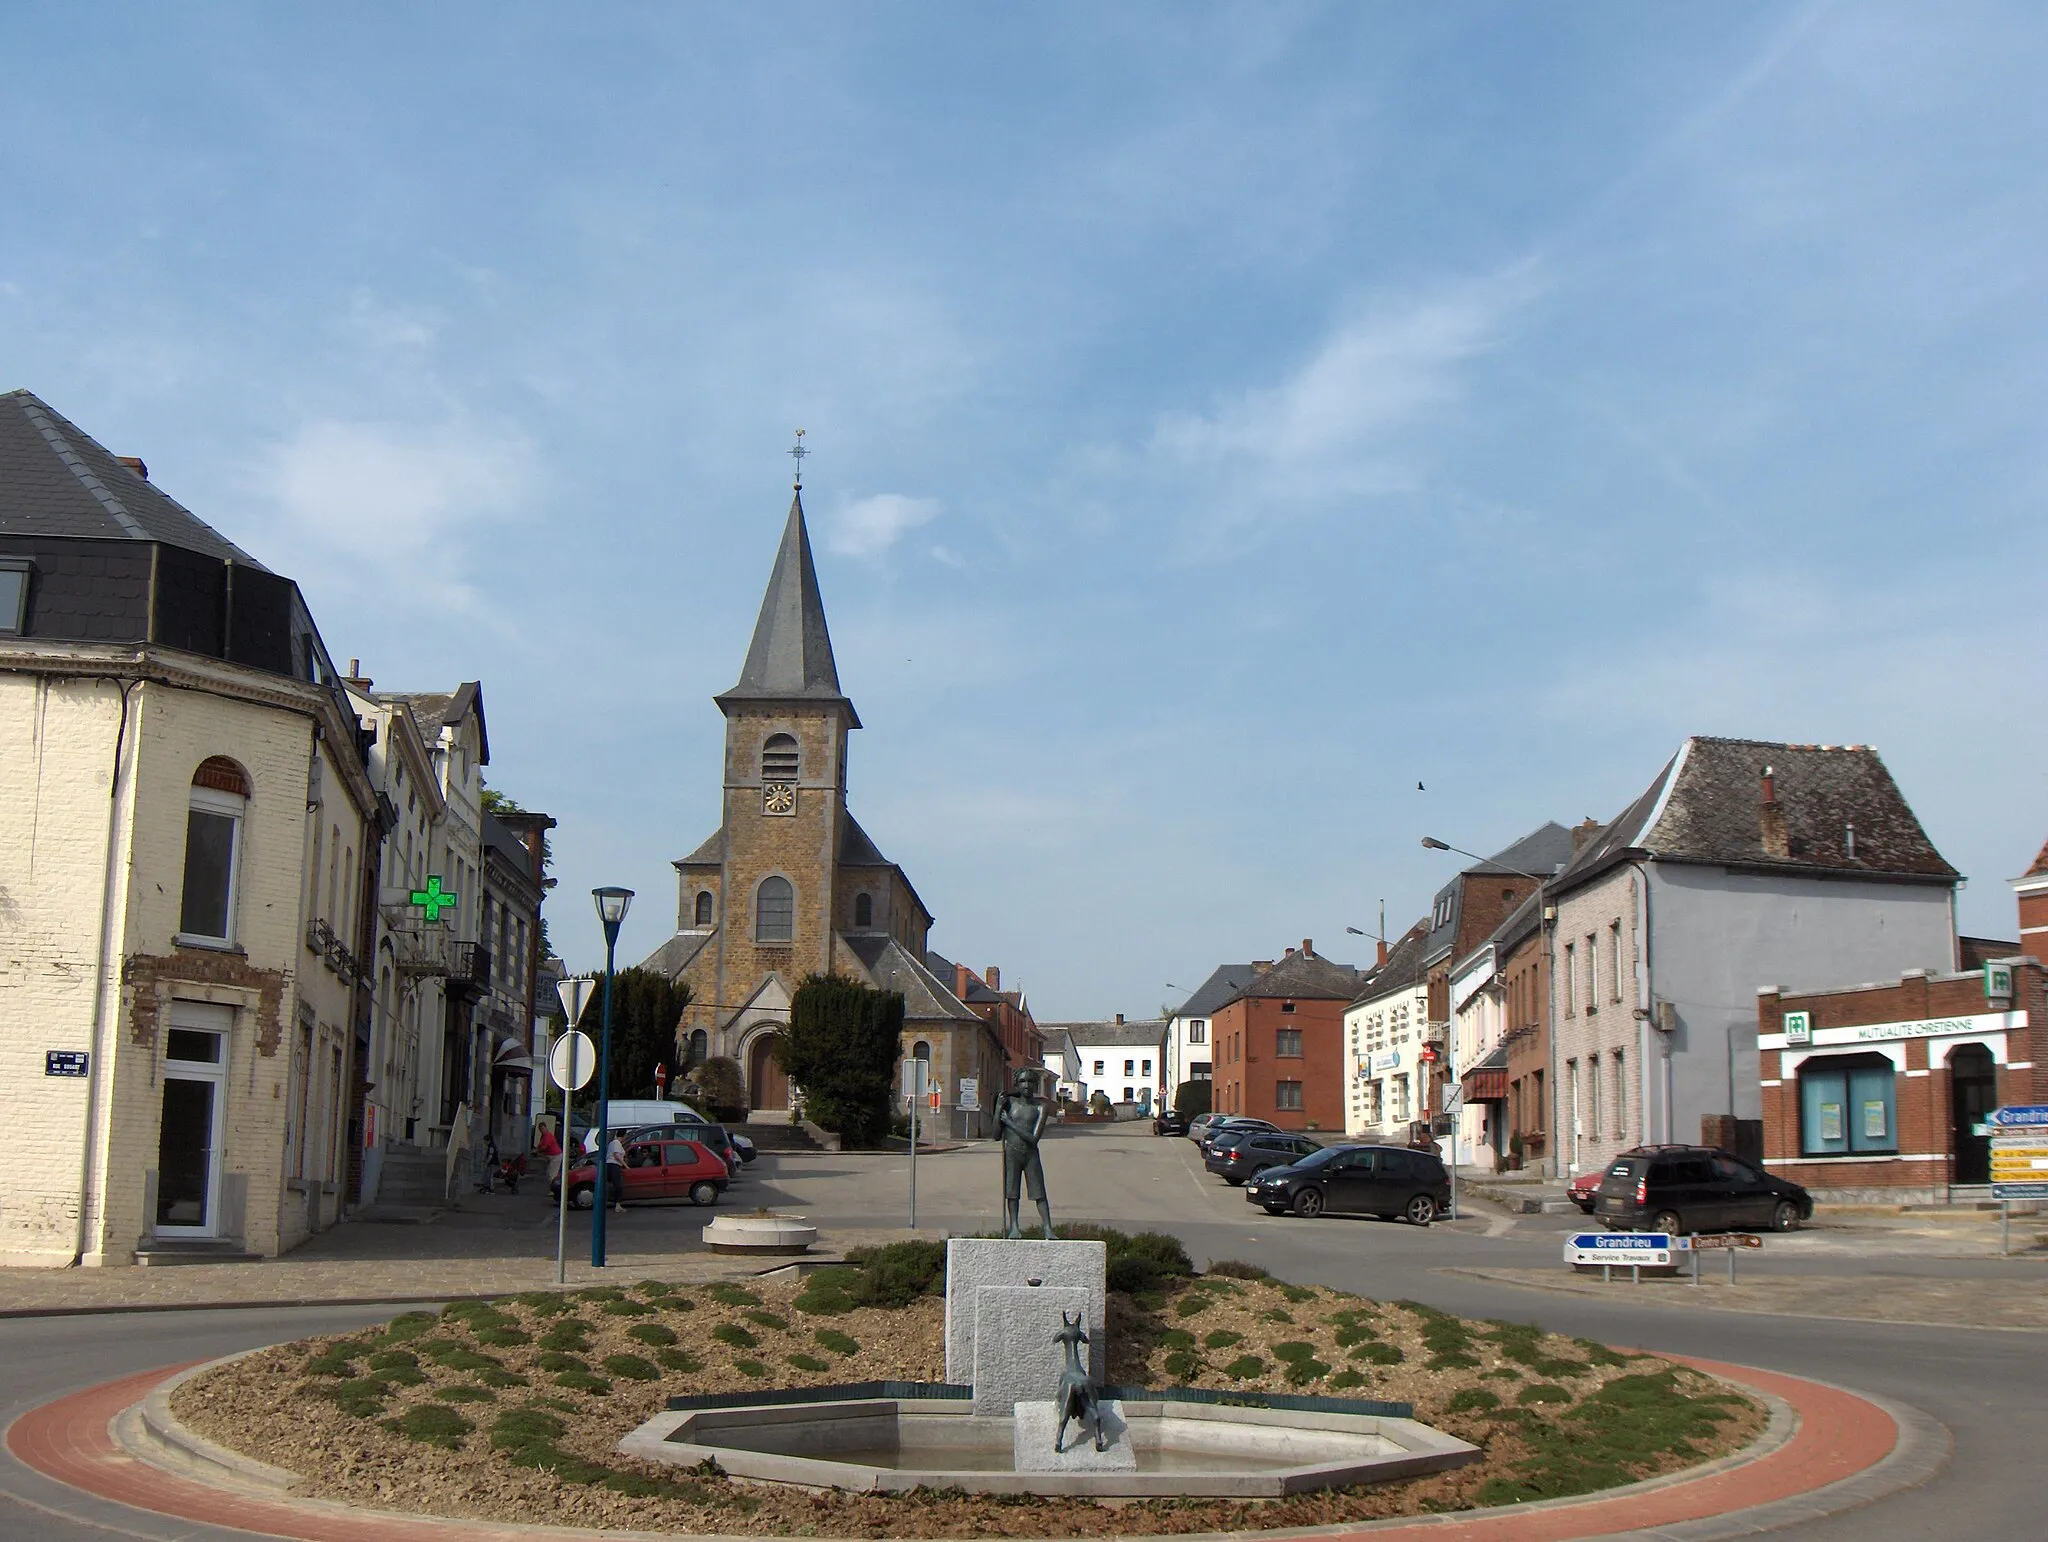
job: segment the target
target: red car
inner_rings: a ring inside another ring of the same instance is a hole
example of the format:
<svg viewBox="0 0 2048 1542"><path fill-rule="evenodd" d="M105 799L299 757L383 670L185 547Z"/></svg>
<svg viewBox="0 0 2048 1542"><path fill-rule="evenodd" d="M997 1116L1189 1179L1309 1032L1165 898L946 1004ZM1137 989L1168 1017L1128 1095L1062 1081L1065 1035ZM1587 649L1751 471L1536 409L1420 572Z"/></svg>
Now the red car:
<svg viewBox="0 0 2048 1542"><path fill-rule="evenodd" d="M641 1140L627 1146L622 1200L627 1203L650 1200L687 1198L699 1206L714 1204L729 1182L729 1172L721 1157L703 1145L690 1139ZM597 1166L587 1160L566 1172L570 1203L581 1210L591 1208L595 1201ZM559 1181L550 1191L559 1195Z"/></svg>
<svg viewBox="0 0 2048 1542"><path fill-rule="evenodd" d="M1582 1212L1590 1214L1594 1211L1597 1192L1606 1172L1604 1165L1579 1174L1570 1181L1567 1188L1568 1197Z"/></svg>

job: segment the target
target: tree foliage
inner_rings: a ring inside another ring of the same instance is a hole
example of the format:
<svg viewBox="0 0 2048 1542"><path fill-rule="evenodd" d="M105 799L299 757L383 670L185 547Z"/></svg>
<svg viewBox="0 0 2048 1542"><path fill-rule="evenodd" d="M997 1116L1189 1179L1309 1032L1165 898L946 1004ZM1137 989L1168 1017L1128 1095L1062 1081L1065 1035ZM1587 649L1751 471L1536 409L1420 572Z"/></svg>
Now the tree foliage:
<svg viewBox="0 0 2048 1542"><path fill-rule="evenodd" d="M775 1056L791 1081L801 1089L808 1119L836 1133L850 1146L876 1145L888 1131L905 1009L901 993L879 990L837 975L812 975L800 985L792 1000L789 1026L780 1037Z"/></svg>
<svg viewBox="0 0 2048 1542"><path fill-rule="evenodd" d="M675 1030L690 997L688 985L675 983L658 971L630 967L616 972L613 979L611 1070L607 1091L610 1098L648 1098L657 1096L653 1070L659 1064L668 1066L673 1075L679 1063ZM604 987L601 977L576 1026L596 1042L601 1042Z"/></svg>
<svg viewBox="0 0 2048 1542"><path fill-rule="evenodd" d="M1173 1100L1173 1110L1187 1120L1212 1111L1212 1083L1207 1079L1196 1079L1183 1082L1176 1088Z"/></svg>
<svg viewBox="0 0 2048 1542"><path fill-rule="evenodd" d="M711 1056L688 1072L688 1083L696 1093L700 1106L714 1117L723 1120L735 1120L743 1116L746 1106L746 1098L741 1068L735 1059L724 1056Z"/></svg>

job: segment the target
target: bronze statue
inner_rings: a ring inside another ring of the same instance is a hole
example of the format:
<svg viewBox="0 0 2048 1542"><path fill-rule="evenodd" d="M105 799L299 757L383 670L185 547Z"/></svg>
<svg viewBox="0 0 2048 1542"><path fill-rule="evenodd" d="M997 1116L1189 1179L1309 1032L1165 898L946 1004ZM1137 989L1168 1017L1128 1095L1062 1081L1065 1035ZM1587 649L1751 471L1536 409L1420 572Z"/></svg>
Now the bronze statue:
<svg viewBox="0 0 2048 1542"><path fill-rule="evenodd" d="M1066 1359L1057 1397L1059 1420L1055 1436L1055 1455L1063 1451L1064 1433L1069 1420L1077 1421L1083 1436L1092 1436L1095 1450L1099 1452L1107 1449L1099 1393L1081 1362L1080 1350L1089 1340L1081 1325L1082 1319L1078 1316L1071 1320L1062 1312L1062 1329L1053 1339L1064 1347Z"/></svg>
<svg viewBox="0 0 2048 1542"><path fill-rule="evenodd" d="M1017 1070L1012 1091L1001 1098L997 1113L1003 1148L1006 1237L1020 1240L1020 1184L1027 1189L1037 1206L1046 1240L1054 1239L1054 1226L1046 1194L1042 1163L1038 1148L1046 1120L1043 1106L1031 1093L1032 1072L1028 1068Z"/></svg>

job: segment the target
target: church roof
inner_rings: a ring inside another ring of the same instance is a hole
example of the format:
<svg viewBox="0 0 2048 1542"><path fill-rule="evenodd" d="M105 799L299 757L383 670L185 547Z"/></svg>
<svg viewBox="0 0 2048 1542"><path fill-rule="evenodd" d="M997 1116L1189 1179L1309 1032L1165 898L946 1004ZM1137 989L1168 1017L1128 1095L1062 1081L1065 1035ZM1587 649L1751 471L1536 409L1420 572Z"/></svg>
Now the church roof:
<svg viewBox="0 0 2048 1542"><path fill-rule="evenodd" d="M678 867L693 866L720 866L724 859L724 831L722 827L704 841L687 856L672 864Z"/></svg>
<svg viewBox="0 0 2048 1542"><path fill-rule="evenodd" d="M678 931L645 958L638 967L663 974L675 982L715 936L715 928L710 929Z"/></svg>
<svg viewBox="0 0 2048 1542"><path fill-rule="evenodd" d="M899 991L905 998L905 1021L941 1019L981 1023L982 1019L959 1001L947 984L891 937L874 935L842 936L840 940L860 960L876 988Z"/></svg>
<svg viewBox="0 0 2048 1542"><path fill-rule="evenodd" d="M730 702L807 700L844 703L854 727L861 726L840 686L799 493L792 500L787 523L738 683L715 700L722 706Z"/></svg>
<svg viewBox="0 0 2048 1542"><path fill-rule="evenodd" d="M844 814L838 860L841 866L893 866L849 811Z"/></svg>

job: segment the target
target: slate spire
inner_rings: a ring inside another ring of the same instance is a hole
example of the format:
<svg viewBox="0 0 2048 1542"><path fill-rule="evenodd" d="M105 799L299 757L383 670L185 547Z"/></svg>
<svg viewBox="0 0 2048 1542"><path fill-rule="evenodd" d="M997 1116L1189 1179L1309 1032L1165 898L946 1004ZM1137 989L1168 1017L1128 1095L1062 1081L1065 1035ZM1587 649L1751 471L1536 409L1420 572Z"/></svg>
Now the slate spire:
<svg viewBox="0 0 2048 1542"><path fill-rule="evenodd" d="M793 498L783 536L738 684L715 699L720 703L751 700L802 700L844 703L855 727L859 723L839 683L799 491Z"/></svg>

